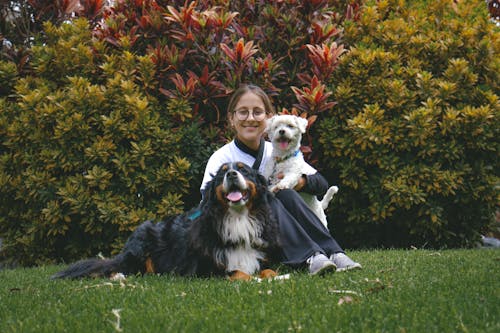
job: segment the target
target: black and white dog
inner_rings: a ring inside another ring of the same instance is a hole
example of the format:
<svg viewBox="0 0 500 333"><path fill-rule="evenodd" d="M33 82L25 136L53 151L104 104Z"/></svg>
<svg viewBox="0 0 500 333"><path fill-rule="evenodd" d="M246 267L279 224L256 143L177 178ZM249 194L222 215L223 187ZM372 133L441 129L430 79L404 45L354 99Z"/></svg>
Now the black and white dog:
<svg viewBox="0 0 500 333"><path fill-rule="evenodd" d="M279 251L278 242L278 226L269 205L270 192L267 191L266 180L255 171L241 162L223 164L207 187L204 198L199 207L181 215L176 216L159 223L145 222L136 229L127 241L121 253L110 259L91 259L78 261L52 277L57 278L106 277L116 273L130 274L151 272L158 273L171 273L183 276L221 276L228 275L236 279L249 279L251 275L259 272L270 263L277 261ZM271 270L265 270L266 277L275 274Z"/></svg>

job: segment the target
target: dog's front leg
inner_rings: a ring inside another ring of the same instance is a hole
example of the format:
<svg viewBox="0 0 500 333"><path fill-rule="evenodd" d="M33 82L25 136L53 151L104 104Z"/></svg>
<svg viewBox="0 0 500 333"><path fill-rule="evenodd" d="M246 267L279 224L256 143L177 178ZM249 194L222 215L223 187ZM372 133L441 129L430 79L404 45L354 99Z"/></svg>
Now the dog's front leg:
<svg viewBox="0 0 500 333"><path fill-rule="evenodd" d="M278 273L275 271L271 269L265 269L260 272L259 277L262 279L270 279L275 277L278 276Z"/></svg>
<svg viewBox="0 0 500 333"><path fill-rule="evenodd" d="M229 280L232 281L250 281L252 278L252 276L242 271L238 270L231 272L231 274L229 276Z"/></svg>

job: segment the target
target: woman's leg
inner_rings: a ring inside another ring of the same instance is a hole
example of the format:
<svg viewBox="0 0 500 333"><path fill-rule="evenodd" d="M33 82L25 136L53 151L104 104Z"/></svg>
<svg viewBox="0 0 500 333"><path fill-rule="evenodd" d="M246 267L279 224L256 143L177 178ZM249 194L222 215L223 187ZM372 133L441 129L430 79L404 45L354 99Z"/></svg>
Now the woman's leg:
<svg viewBox="0 0 500 333"><path fill-rule="evenodd" d="M309 208L298 193L294 190L281 190L276 195L287 211L299 222L303 229L313 241L315 243L321 247L323 253L329 256L330 258L337 267L337 271L343 271L362 268L362 266L358 263L354 261L345 254L343 250L313 212Z"/></svg>
<svg viewBox="0 0 500 333"><path fill-rule="evenodd" d="M329 256L335 253L344 252L343 250L330 233L317 217L313 211L311 211L300 195L295 190L285 189L276 193L276 197L281 202L284 207L294 218L299 224L314 244L316 244L321 248L321 252Z"/></svg>
<svg viewBox="0 0 500 333"><path fill-rule="evenodd" d="M323 253L324 252L320 246L311 239L308 234L298 222L287 210L277 198L273 197L270 202L274 214L275 214L279 224L279 229L280 241L284 256L283 263L295 266L297 266L305 264L306 260L316 253L319 252Z"/></svg>

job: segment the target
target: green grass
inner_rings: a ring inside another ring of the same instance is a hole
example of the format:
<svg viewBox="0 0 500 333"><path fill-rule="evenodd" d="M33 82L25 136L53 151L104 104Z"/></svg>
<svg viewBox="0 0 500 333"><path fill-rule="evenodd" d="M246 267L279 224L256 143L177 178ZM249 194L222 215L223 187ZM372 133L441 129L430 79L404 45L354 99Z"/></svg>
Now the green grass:
<svg viewBox="0 0 500 333"><path fill-rule="evenodd" d="M77 281L49 280L50 275L62 267L53 266L0 271L0 332L152 332L419 332L500 332L500 250L433 250L388 250L354 251L349 254L364 265L364 270L333 274L322 277L309 277L305 271L293 271L289 280L269 282L232 283L223 279L191 279L167 276L130 277L122 284L103 279ZM119 309L120 323L118 328L113 309Z"/></svg>

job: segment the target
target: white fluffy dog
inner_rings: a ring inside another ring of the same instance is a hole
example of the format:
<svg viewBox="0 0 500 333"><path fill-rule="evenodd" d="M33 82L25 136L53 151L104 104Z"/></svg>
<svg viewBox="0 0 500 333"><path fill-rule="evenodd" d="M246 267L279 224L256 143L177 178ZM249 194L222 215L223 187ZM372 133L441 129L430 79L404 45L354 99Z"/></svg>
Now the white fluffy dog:
<svg viewBox="0 0 500 333"><path fill-rule="evenodd" d="M273 192L283 189L293 189L297 184L302 175L310 175L316 173L316 170L305 161L299 148L301 143L302 134L306 132L306 128L308 123L306 119L292 115L276 115L269 119L268 118L266 132L273 145L272 162L267 163L264 175L269 181L270 185L269 189ZM316 196L303 192L299 192L303 199L327 228L327 220L324 212L333 196L338 192L338 186L331 186L320 202ZM277 177L281 172L284 178Z"/></svg>

